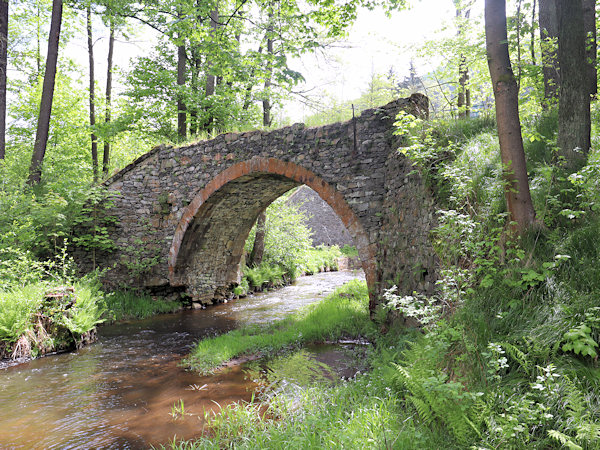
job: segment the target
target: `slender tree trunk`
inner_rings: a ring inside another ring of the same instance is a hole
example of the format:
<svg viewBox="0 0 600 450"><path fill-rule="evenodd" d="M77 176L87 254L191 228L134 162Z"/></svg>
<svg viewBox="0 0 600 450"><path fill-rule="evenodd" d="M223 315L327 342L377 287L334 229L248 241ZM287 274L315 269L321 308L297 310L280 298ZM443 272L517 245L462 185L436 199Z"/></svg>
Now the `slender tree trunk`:
<svg viewBox="0 0 600 450"><path fill-rule="evenodd" d="M583 6L584 28L586 35L586 65L587 69L590 95L595 99L597 92L597 72L596 68L597 52L596 14L595 10L596 2L595 0L583 0Z"/></svg>
<svg viewBox="0 0 600 450"><path fill-rule="evenodd" d="M546 108L555 103L558 98L558 89L560 85L560 75L558 69L557 44L558 42L558 27L557 0L539 0L539 24L541 48L541 61L544 80L544 99L543 106Z"/></svg>
<svg viewBox="0 0 600 450"><path fill-rule="evenodd" d="M91 133L91 151L93 170L93 177L95 183L98 179L98 152L97 137L94 131L93 131L96 124L95 111L95 82L94 65L93 42L92 25L91 4L89 4L87 8L87 38L88 46L89 68L89 99L90 109L89 109Z"/></svg>
<svg viewBox="0 0 600 450"><path fill-rule="evenodd" d="M106 101L105 112L105 124L108 125L111 121L111 110L112 88L113 52L114 54L115 32L115 28L114 19L111 17L110 24L109 46L108 50L107 63L106 89L105 96ZM110 159L110 139L105 137L103 156L103 174L105 177L108 175Z"/></svg>
<svg viewBox="0 0 600 450"><path fill-rule="evenodd" d="M264 245L266 217L266 212L262 211L259 215L256 224L256 229L254 242L252 250L249 257L249 266L259 266L262 262L264 254Z"/></svg>
<svg viewBox="0 0 600 450"><path fill-rule="evenodd" d="M566 167L571 170L575 170L585 163L590 146L590 140L591 122L590 113L589 72L585 68L585 38L582 0L558 0L559 28L559 44L558 53L561 83L560 87L558 137L559 154L565 158Z"/></svg>
<svg viewBox="0 0 600 450"><path fill-rule="evenodd" d="M8 31L9 7L9 0L0 0L0 160L5 159L6 126L6 104L7 82L7 53Z"/></svg>
<svg viewBox="0 0 600 450"><path fill-rule="evenodd" d="M529 189L526 164L521 132L518 105L518 91L516 81L512 70L509 56L506 21L506 9L505 0L485 0L485 17L486 45L490 74L493 86L496 108L496 114L500 148L505 180L505 196L511 221L516 221L518 231L523 231L535 221L535 215Z"/></svg>
<svg viewBox="0 0 600 450"><path fill-rule="evenodd" d="M39 116L35 141L29 173L28 184L32 186L38 184L41 179L41 169L47 145L53 98L58 55L59 45L60 31L62 19L62 9L63 5L62 0L53 0L51 24L48 42L48 49Z"/></svg>
<svg viewBox="0 0 600 450"><path fill-rule="evenodd" d="M40 5L41 0L37 0L37 5L36 39L37 43L36 52L36 56L37 78L41 77L41 3Z"/></svg>
<svg viewBox="0 0 600 450"><path fill-rule="evenodd" d="M530 39L531 51L532 65L536 66L535 41L535 34L536 12L536 8L537 0L533 0L532 10L531 23Z"/></svg>
<svg viewBox="0 0 600 450"><path fill-rule="evenodd" d="M263 125L266 127L270 127L272 123L271 108L272 108L271 99L271 93L270 91L272 83L273 64L271 60L273 56L273 40L271 35L272 31L272 27L270 25L268 31L269 36L267 38L267 54L269 59L267 65L267 69L265 81L264 86L264 94L262 103L263 105ZM268 19L271 20L271 17Z"/></svg>
<svg viewBox="0 0 600 450"><path fill-rule="evenodd" d="M469 71L466 58L464 54L459 55L459 90L457 100L458 118L465 118L470 117L470 99L469 76ZM455 2L456 16L458 23L458 27L457 34L459 38L463 36L465 32L465 24L463 21L463 11L464 13L464 21L468 20L470 16L470 5L465 8L462 2Z"/></svg>
<svg viewBox="0 0 600 450"><path fill-rule="evenodd" d="M207 57L206 64L205 98L207 99L215 94L216 80L216 76L211 72L212 64ZM216 39L216 32L219 19L219 10L217 5L215 8L210 14L211 39ZM214 118L211 111L205 109L205 113L206 120L204 120L204 129L211 132L214 128ZM207 108L211 107L207 104Z"/></svg>
<svg viewBox="0 0 600 450"><path fill-rule="evenodd" d="M192 48L191 54L192 58L190 63L191 73L191 86L194 98L198 98L199 94L199 79L200 61L200 57L196 49ZM190 113L190 135L194 136L197 135L199 125L198 120L198 108L194 99L188 109Z"/></svg>
<svg viewBox="0 0 600 450"><path fill-rule="evenodd" d="M181 92L178 92L177 104L178 136L179 141L182 142L187 138L187 119L186 106ZM177 75L177 85L180 90L184 87L186 79L185 75L186 63L186 54L184 45L178 45L178 52Z"/></svg>

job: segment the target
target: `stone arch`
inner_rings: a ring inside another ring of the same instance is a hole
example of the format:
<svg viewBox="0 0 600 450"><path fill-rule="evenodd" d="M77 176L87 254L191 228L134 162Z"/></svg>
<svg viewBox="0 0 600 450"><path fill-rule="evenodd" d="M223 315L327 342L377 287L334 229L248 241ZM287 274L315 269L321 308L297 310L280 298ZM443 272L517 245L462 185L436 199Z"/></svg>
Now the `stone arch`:
<svg viewBox="0 0 600 450"><path fill-rule="evenodd" d="M221 266L220 280L200 280L209 287L206 295L192 292L194 296L202 300L207 300L216 293L218 288L227 288L223 285L234 281L238 269L245 240L259 213L278 197L293 187L305 184L317 192L322 199L328 203L340 218L351 235L358 250L369 288L373 291L376 281L376 272L375 249L369 241L368 235L355 212L350 207L341 193L314 173L295 163L274 158L253 157L252 159L237 163L222 171L209 182L194 197L181 216L173 237L168 258L169 281L172 286L192 285L191 274L185 274L193 263L195 247L214 244L206 241L219 235L219 230L214 229L211 233L211 221L227 208L238 208L240 188L250 197L252 213L232 239L222 243L226 247L229 255L215 265ZM203 239L205 243L197 243Z"/></svg>

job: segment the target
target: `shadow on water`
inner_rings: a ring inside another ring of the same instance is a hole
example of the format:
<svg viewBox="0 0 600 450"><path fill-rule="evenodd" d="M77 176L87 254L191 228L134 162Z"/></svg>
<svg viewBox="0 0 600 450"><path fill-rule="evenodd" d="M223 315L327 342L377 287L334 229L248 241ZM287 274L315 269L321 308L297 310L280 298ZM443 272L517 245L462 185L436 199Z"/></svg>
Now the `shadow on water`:
<svg viewBox="0 0 600 450"><path fill-rule="evenodd" d="M238 401L249 400L258 384L246 373L257 368L237 366L212 376L200 376L177 365L199 339L229 331L245 324L268 323L323 297L345 282L363 276L352 272L329 272L299 279L294 285L272 292L257 295L202 310L189 311L158 316L144 320L101 327L99 342L76 352L43 358L0 370L0 448L146 448L151 444L166 443L174 437L192 438L202 433L205 411L218 411L220 407ZM343 369L334 359L344 359L338 350L323 347L308 359L336 367L336 375L352 376L352 368ZM184 414L171 415L179 401L183 400ZM280 363L281 367L300 366L305 355L288 364ZM338 356L323 357L329 350ZM326 370L324 365L317 364L317 370ZM272 373L277 370L261 368Z"/></svg>

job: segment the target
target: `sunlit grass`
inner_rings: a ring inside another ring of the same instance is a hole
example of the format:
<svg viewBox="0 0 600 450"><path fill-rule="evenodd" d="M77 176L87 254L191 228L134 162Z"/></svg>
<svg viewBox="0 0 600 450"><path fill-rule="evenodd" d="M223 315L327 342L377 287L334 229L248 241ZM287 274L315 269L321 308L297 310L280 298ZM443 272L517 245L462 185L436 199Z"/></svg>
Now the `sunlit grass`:
<svg viewBox="0 0 600 450"><path fill-rule="evenodd" d="M352 281L321 301L306 307L287 318L266 327L245 327L220 336L200 341L185 363L198 372L209 373L225 362L239 356L257 353L272 353L291 346L298 346L306 343L337 339L348 336L372 336L375 330L374 324L369 319L367 288L364 282Z"/></svg>

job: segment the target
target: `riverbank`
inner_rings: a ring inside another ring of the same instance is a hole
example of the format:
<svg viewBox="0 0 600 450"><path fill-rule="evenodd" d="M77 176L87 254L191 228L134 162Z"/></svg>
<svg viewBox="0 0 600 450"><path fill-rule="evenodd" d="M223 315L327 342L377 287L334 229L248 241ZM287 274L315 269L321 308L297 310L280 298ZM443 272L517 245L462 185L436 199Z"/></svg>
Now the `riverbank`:
<svg viewBox="0 0 600 450"><path fill-rule="evenodd" d="M102 321L103 311L100 300L101 294L95 285L88 283L77 283L71 286L56 286L46 283L38 283L7 291L0 291L0 359L28 359L48 354L76 349L95 341L95 326Z"/></svg>
<svg viewBox="0 0 600 450"><path fill-rule="evenodd" d="M121 322L98 328L98 343L73 352L11 365L0 370L0 424L0 448L26 447L31 448L143 448L158 447L171 441L175 435L179 438L192 439L200 435L205 424L205 416L231 403L250 400L256 385L247 373L245 365L232 367L209 376L201 376L180 366L181 360L190 353L195 343L202 339L225 333L237 327L260 326L275 322L300 308L323 298L339 286L355 278L365 278L359 273L337 271L299 278L293 285L200 310L186 310L173 314L160 314L141 320ZM183 414L173 417L174 406L184 403Z"/></svg>
<svg viewBox="0 0 600 450"><path fill-rule="evenodd" d="M99 284L92 278L76 281L72 278L65 278L60 284L56 281L40 282L7 290L0 291L0 360L9 359L24 361L44 355L73 350L94 342L96 326L105 323L144 319L157 314L172 313L188 308L204 308L204 305L163 298L133 291L121 291L104 294L100 290ZM230 299L242 297L250 293L279 288L291 283L299 276L338 269L339 262L347 268L346 258L337 247L321 247L310 250L296 272L289 274L280 267L266 264L251 269L246 267L241 285L232 292Z"/></svg>

